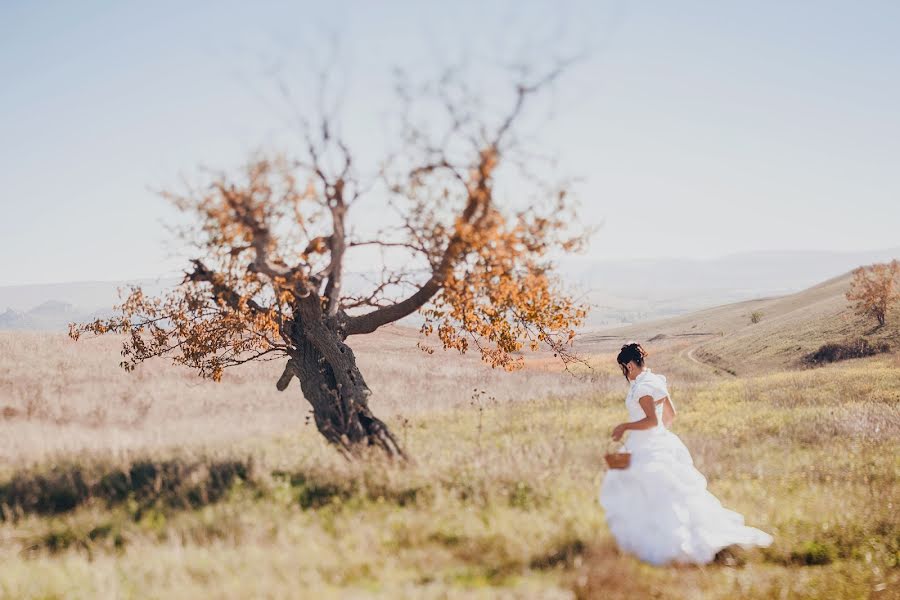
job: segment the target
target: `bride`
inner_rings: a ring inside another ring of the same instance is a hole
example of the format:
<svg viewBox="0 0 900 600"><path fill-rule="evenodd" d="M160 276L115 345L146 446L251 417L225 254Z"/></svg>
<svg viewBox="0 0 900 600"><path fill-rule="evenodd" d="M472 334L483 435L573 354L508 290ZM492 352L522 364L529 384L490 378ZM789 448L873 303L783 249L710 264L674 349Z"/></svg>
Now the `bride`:
<svg viewBox="0 0 900 600"><path fill-rule="evenodd" d="M630 463L626 469L609 469L603 481L599 497L609 527L620 548L651 564L682 563L705 564L711 562L719 551L730 545L769 546L773 538L761 530L744 526L742 515L726 509L706 488L706 478L694 468L690 453L678 437L667 429L674 419L676 411L667 390L665 377L651 372L644 364L647 353L638 343L624 345L616 360L632 385L625 402L630 422L619 424L611 434L616 442L629 432L624 448L631 453Z"/></svg>

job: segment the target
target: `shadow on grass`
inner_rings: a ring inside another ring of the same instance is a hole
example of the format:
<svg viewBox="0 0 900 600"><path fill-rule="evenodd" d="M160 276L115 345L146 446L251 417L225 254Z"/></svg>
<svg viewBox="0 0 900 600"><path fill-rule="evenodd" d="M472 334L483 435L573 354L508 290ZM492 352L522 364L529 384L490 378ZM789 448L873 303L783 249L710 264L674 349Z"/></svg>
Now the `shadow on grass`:
<svg viewBox="0 0 900 600"><path fill-rule="evenodd" d="M162 461L140 460L123 467L71 464L59 465L47 470L27 470L18 472L0 486L0 520L9 521L31 514L49 516L68 513L90 502L101 502L109 508L126 503L136 503L135 517L139 518L144 509L152 507L182 510L193 510L219 501L237 485L265 494L268 486L254 469L251 460L193 460L174 459ZM299 506L304 509L315 509L354 500L386 502L402 507L424 502L428 491L425 487L409 486L397 487L366 478L333 478L302 472L273 471L270 478L288 483Z"/></svg>
<svg viewBox="0 0 900 600"><path fill-rule="evenodd" d="M298 504L305 510L343 503L355 499L371 501L382 501L402 507L414 505L424 499L426 489L422 487L406 487L396 488L373 481L356 478L336 478L332 480L322 480L308 473L300 472L274 471L271 477L288 483L296 496Z"/></svg>
<svg viewBox="0 0 900 600"><path fill-rule="evenodd" d="M91 501L100 501L111 507L133 498L141 507L160 503L176 509L192 509L219 501L237 482L254 483L251 460L198 461L190 462L178 459L163 461L138 460L126 468L106 468L77 465L58 465L47 471L25 471L17 473L7 482L0 484L0 519L13 520L26 514L53 515L69 512Z"/></svg>
<svg viewBox="0 0 900 600"><path fill-rule="evenodd" d="M578 558L582 556L586 551L586 545L584 541L576 538L563 543L560 547L543 556L539 556L532 559L529 565L530 569L541 570L545 570L554 568L560 566L567 568L572 568L576 563Z"/></svg>

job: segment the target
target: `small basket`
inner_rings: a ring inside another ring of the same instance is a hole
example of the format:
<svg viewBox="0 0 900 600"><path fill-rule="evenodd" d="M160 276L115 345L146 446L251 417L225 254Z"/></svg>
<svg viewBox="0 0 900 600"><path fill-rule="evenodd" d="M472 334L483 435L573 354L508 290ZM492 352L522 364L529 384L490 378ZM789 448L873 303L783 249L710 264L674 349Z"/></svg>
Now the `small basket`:
<svg viewBox="0 0 900 600"><path fill-rule="evenodd" d="M605 460L609 469L626 469L630 466L631 453L621 451L624 447L624 446L617 452L607 452L605 455Z"/></svg>

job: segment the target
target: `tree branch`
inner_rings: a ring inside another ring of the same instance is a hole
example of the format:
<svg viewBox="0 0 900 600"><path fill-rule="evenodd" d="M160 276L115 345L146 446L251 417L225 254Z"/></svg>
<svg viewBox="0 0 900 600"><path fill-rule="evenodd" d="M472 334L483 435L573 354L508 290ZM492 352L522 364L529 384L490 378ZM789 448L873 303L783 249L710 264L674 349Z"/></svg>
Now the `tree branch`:
<svg viewBox="0 0 900 600"><path fill-rule="evenodd" d="M378 309L359 316L350 318L345 327L345 332L348 336L369 333L373 332L382 326L399 320L413 313L420 308L438 292L443 287L438 278L432 276L425 284L414 293L402 301Z"/></svg>
<svg viewBox="0 0 900 600"><path fill-rule="evenodd" d="M333 188L333 198L330 202L333 225L330 240L330 264L328 270L328 278L324 292L326 299L326 315L332 317L337 314L340 304L340 298L343 275L343 259L346 248L345 217L346 209L343 199L343 193L344 183L343 179L338 179Z"/></svg>
<svg viewBox="0 0 900 600"><path fill-rule="evenodd" d="M208 282L211 286L213 295L215 299L223 301L231 308L235 310L240 310L240 305L241 295L224 283L224 277L220 274L214 272L207 268L201 260L194 259L190 261L194 266L194 271L185 274L184 281L201 282ZM262 313L266 310L251 298L246 301L246 306L256 313Z"/></svg>
<svg viewBox="0 0 900 600"><path fill-rule="evenodd" d="M426 283L410 296L401 301L349 319L346 324L345 331L347 335L370 333L382 326L408 316L423 306L441 289L445 278L453 269L459 257L464 255L469 244L458 227L446 247L439 263L433 270L432 275ZM466 185L469 191L466 205L460 213L459 222L465 224L477 223L481 219L486 217L491 200L490 185L490 177L496 162L495 149L491 148L481 153L478 166L474 171L473 180Z"/></svg>

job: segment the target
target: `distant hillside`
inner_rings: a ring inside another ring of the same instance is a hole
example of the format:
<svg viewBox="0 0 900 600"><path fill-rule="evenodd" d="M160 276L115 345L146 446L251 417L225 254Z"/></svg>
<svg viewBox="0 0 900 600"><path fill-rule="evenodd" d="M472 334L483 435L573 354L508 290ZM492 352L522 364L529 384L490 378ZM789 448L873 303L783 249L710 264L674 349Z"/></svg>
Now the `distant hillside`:
<svg viewBox="0 0 900 600"><path fill-rule="evenodd" d="M596 327L633 323L694 312L703 308L763 297L780 296L797 292L861 265L885 261L900 256L900 247L883 250L845 253L818 251L790 252L762 252L738 254L713 259L603 260L576 259L563 261L561 268L564 279L578 287L593 308L588 325Z"/></svg>
<svg viewBox="0 0 900 600"><path fill-rule="evenodd" d="M19 311L12 309L8 309L0 314L0 330L65 331L69 323L77 321L86 321L106 313L102 311L85 311L77 309L73 304L52 300L43 303L27 311Z"/></svg>
<svg viewBox="0 0 900 600"><path fill-rule="evenodd" d="M591 307L587 323L588 328L609 327L689 314L705 308L757 298L790 294L860 265L900 257L900 248L877 251L848 253L822 252L769 252L742 254L707 260L672 259L644 260L595 260L572 258L561 261L559 272L566 286ZM149 295L179 282L177 278L168 279L108 282L86 282L0 287L0 329L22 329L65 330L56 324L84 319L84 315L108 314L112 306L118 303L118 289L134 284L141 285ZM360 293L371 288L380 279L374 274L349 272L344 283L348 293ZM404 322L414 326L419 323L417 316L412 316ZM56 309L59 315L50 315Z"/></svg>
<svg viewBox="0 0 900 600"><path fill-rule="evenodd" d="M177 282L177 279L161 279L153 280L111 281L103 282L97 281L26 285L16 286L0 286L0 311L11 309L18 311L28 311L42 304L52 301L74 306L79 310L88 311L108 309L119 302L118 290L133 285L139 285L152 293Z"/></svg>
<svg viewBox="0 0 900 600"><path fill-rule="evenodd" d="M120 302L118 290L133 285L140 285L150 293L155 293L177 280L137 280L113 282L80 282L0 287L0 330L66 331L70 322L81 322L112 314L112 307Z"/></svg>
<svg viewBox="0 0 900 600"><path fill-rule="evenodd" d="M581 348L610 349L627 340L637 340L650 345L680 341L694 346L692 356L732 372L743 374L766 370L777 365L797 366L805 355L819 348L822 344L864 337L873 341L887 341L894 349L900 349L900 310L891 311L887 327L876 329L873 320L855 315L844 297L852 277L847 273L797 293L778 297L758 299L720 306L676 317L592 332L583 336L580 342ZM760 320L753 324L751 317L756 312Z"/></svg>

